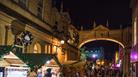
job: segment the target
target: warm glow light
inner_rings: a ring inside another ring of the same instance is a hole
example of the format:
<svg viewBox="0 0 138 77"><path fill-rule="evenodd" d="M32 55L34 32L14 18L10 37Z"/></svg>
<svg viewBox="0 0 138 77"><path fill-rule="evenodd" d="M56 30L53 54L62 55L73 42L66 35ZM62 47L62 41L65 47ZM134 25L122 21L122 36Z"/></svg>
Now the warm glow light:
<svg viewBox="0 0 138 77"><path fill-rule="evenodd" d="M117 63L119 59L119 54L116 50L115 57L115 62Z"/></svg>
<svg viewBox="0 0 138 77"><path fill-rule="evenodd" d="M37 53L38 49L36 45L34 45L34 53Z"/></svg>
<svg viewBox="0 0 138 77"><path fill-rule="evenodd" d="M99 58L96 62L96 64L100 65L104 65L105 61L104 63L104 60L99 60Z"/></svg>
<svg viewBox="0 0 138 77"><path fill-rule="evenodd" d="M136 45L137 41L137 18L135 18L134 25L134 47Z"/></svg>
<svg viewBox="0 0 138 77"><path fill-rule="evenodd" d="M52 51L53 49L52 53L56 53L57 55L57 47L55 46L53 46Z"/></svg>
<svg viewBox="0 0 138 77"><path fill-rule="evenodd" d="M100 65L100 62L97 62L98 65Z"/></svg>
<svg viewBox="0 0 138 77"><path fill-rule="evenodd" d="M64 40L61 40L61 44L64 44Z"/></svg>
<svg viewBox="0 0 138 77"><path fill-rule="evenodd" d="M102 60L101 65L104 65L104 61L103 62Z"/></svg>
<svg viewBox="0 0 138 77"><path fill-rule="evenodd" d="M34 49L33 53L41 53L41 47L39 43L37 43L34 45Z"/></svg>
<svg viewBox="0 0 138 77"><path fill-rule="evenodd" d="M49 59L47 62L46 60L46 64L50 64L50 63Z"/></svg>

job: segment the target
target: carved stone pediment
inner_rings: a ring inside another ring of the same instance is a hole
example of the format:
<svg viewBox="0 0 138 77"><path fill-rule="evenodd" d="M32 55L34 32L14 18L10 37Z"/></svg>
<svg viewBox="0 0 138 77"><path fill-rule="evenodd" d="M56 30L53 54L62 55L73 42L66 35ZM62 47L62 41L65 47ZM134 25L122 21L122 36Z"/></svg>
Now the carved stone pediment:
<svg viewBox="0 0 138 77"><path fill-rule="evenodd" d="M102 25L100 25L98 26L97 27L92 30L94 31L108 31L110 30Z"/></svg>

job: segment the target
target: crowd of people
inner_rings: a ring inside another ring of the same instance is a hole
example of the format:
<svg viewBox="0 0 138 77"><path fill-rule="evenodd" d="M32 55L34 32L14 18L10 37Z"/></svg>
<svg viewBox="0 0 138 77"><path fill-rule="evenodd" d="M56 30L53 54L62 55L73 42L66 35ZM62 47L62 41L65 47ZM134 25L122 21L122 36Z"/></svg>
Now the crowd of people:
<svg viewBox="0 0 138 77"><path fill-rule="evenodd" d="M93 69L89 68L85 70L85 77L122 77L122 72L120 72L119 70L111 69L106 69L108 68L104 69L106 68L101 68L97 69L95 68Z"/></svg>
<svg viewBox="0 0 138 77"><path fill-rule="evenodd" d="M62 68L62 70L60 70L58 74L55 74L53 73L51 68L45 70L45 73L42 73L42 70L37 70L39 69L35 68L31 71L28 73L28 77L124 77L122 73L119 69L112 69L102 66L98 66L98 69L97 67L93 67L92 65L85 64L87 65L82 66L84 67L83 71L82 69L78 70L76 70L72 67L68 68L70 67Z"/></svg>
<svg viewBox="0 0 138 77"><path fill-rule="evenodd" d="M35 68L28 72L28 76L26 77L63 77L59 75L61 75L60 71L58 71L58 73L53 72L52 69L53 68L47 68L49 69L42 70L42 68L40 69L39 70L36 66Z"/></svg>

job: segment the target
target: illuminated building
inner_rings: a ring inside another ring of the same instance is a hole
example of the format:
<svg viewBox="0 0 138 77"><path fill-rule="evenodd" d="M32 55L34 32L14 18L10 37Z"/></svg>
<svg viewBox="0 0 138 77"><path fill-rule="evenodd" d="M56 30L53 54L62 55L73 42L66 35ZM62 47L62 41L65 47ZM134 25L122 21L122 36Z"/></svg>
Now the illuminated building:
<svg viewBox="0 0 138 77"><path fill-rule="evenodd" d="M132 43L131 56L130 55L131 59L131 70L132 68L131 72L132 71L131 75L133 75L133 77L138 77L138 69L135 68L138 68L138 18L137 20L138 16L138 1L136 0L131 0L131 2L130 6L132 10Z"/></svg>
<svg viewBox="0 0 138 77"><path fill-rule="evenodd" d="M21 37L20 35L25 31L29 31L32 35L33 36L33 40L31 44L27 46L24 46L23 47L21 43L22 49L21 51L24 53L33 54L52 54L56 55L60 63L63 63L70 60L77 60L79 56L78 49L76 48L77 44L73 46L72 44L68 43L67 42L68 39L65 35L69 34L70 20L71 22L68 12L63 12L63 7L61 7L61 11L59 12L57 8L54 5L55 2L51 2L54 0L0 0L0 40L0 44L1 46L6 45L11 45L15 43L15 39L16 40ZM69 37L76 32L77 34L77 30L76 30L72 32L67 36ZM65 41L64 45L61 44L60 41L63 40ZM24 37L29 40L31 40L26 36ZM54 26L55 27L56 25L57 29L55 30ZM62 29L65 28L67 29ZM56 23L57 21L57 25Z"/></svg>

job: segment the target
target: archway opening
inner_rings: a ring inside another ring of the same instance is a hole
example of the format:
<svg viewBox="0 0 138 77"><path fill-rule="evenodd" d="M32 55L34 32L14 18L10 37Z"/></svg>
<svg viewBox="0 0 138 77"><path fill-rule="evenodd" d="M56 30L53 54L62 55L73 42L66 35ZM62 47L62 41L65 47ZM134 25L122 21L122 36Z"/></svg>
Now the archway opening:
<svg viewBox="0 0 138 77"><path fill-rule="evenodd" d="M84 60L90 63L90 64L97 66L95 65L101 66L105 66L109 68L116 68L120 67L121 63L121 60L122 56L121 56L123 51L121 50L123 49L122 45L121 45L118 43L113 41L107 40L93 40L95 41L91 41L84 44L80 47L81 55L81 60Z"/></svg>

